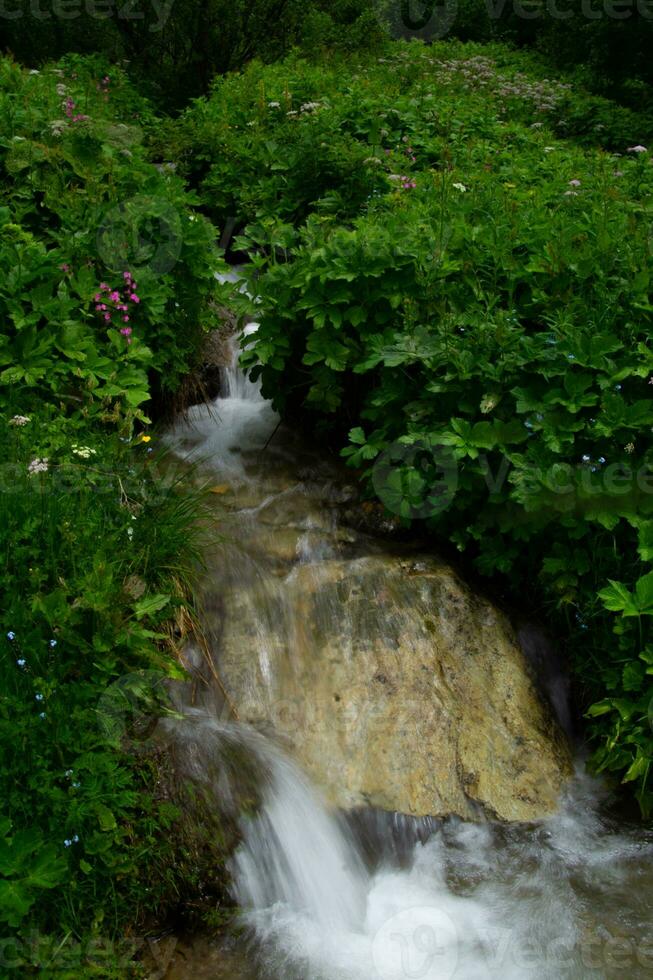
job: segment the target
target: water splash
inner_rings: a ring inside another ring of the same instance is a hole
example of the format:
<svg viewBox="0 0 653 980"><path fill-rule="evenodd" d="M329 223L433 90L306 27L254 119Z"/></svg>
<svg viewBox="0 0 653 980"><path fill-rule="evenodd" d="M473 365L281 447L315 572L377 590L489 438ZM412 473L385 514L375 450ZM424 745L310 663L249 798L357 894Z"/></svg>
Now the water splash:
<svg viewBox="0 0 653 980"><path fill-rule="evenodd" d="M242 841L232 861L235 893L255 942L250 961L251 979L321 980L605 980L653 976L653 948L648 939L653 893L653 837L639 830L618 829L602 815L600 786L579 773L555 817L529 825L468 824L458 819L416 821L403 816L372 811L347 823L329 809L297 765L279 747L250 726L223 723L207 712L189 711L176 729L187 773L210 788L218 808L239 807L243 754L253 765L257 805L240 822ZM212 405L193 408L171 436L178 453L186 458L211 457L212 467L236 489L234 537L223 553L224 580L238 582L243 614L250 623L251 658L271 699L280 655L268 644L272 631L260 610L274 622L290 613L277 594L305 575L319 575L320 563L335 558L333 525L293 517L297 538L290 538L297 565L282 578L257 564L254 538L264 532L280 537L282 529L276 522L275 509L303 493L295 477L282 486L267 461L278 418L237 364L238 345L233 340L223 374L223 395ZM569 719L564 675L538 647L529 652L563 726ZM250 502L245 488L255 482L266 488ZM291 639L301 622L284 622L283 635ZM382 620L380 602L374 620ZM340 604L332 617L343 616ZM389 620L389 632L400 626Z"/></svg>
<svg viewBox="0 0 653 980"><path fill-rule="evenodd" d="M190 710L183 719L167 723L183 750L176 760L192 778L208 786L221 808L239 803L238 782L244 777L235 746L250 760L258 787L255 812L240 819L242 840L231 862L235 893L255 942L250 952L251 978L310 980L575 980L649 977L653 950L648 938L653 875L653 835L635 831L618 831L600 814L601 786L579 771L556 817L529 825L470 824L458 819L412 821L399 815L373 813L358 822L358 833L327 806L295 763L274 743L249 726L221 723L203 711ZM359 842L365 824L373 826L377 851L372 869L365 866ZM397 834L407 846L396 848Z"/></svg>

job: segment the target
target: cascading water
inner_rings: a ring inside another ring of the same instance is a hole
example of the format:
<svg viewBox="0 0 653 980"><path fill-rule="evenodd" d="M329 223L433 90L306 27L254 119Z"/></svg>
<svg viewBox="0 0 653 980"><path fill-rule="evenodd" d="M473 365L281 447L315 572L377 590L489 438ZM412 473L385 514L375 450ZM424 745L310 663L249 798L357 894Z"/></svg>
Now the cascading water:
<svg viewBox="0 0 653 980"><path fill-rule="evenodd" d="M421 820L364 810L348 821L334 813L280 746L247 724L219 720L210 710L188 709L176 736L186 745L185 765L198 780L209 781L227 745L238 745L256 765L258 801L251 814L241 817L242 840L231 862L235 894L254 939L233 977L308 980L533 980L638 978L653 977L653 947L648 938L653 895L653 837L639 829L618 829L602 812L601 787L579 773L572 782L556 816L530 824L467 823L459 819ZM292 472L292 445L287 435L277 440L278 418L255 386L239 371L235 344L232 362L224 371L224 395L211 406L196 406L169 437L182 458L206 460L219 483L215 490L238 498L229 511L232 531L220 550L221 584L243 589L243 610L257 662L256 682L272 705L281 655L274 647L272 626L283 620L283 636L299 639L303 630L283 596L298 585L296 569L305 567L318 584L320 569L343 547L331 516L313 505L293 510L306 475ZM288 575L283 566L266 568L257 559L260 537L271 534L276 549L291 548L297 565ZM216 977L215 968L198 960L174 976ZM221 804L230 791L220 765L212 789ZM292 534L275 522L279 508L293 514Z"/></svg>

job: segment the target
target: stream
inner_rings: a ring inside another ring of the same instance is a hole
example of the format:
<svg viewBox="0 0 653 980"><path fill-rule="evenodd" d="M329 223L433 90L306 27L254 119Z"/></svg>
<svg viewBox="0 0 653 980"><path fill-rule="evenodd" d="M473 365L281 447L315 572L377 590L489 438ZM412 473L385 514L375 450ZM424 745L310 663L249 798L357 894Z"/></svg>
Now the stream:
<svg viewBox="0 0 653 980"><path fill-rule="evenodd" d="M336 561L369 562L389 547L385 539L350 531L338 518L347 499L346 475L278 424L275 412L237 366L238 348L232 340L220 398L211 405L193 407L167 437L179 458L196 463L212 480L221 536L209 561L210 597L238 593L238 605L207 599L207 617L218 674L222 656L244 692L236 721L214 685L187 702L179 733L195 778L208 778L211 759L219 758L229 743L238 744L256 766L259 797L256 813L241 817L242 840L230 865L243 928L222 940L199 938L180 944L164 976L240 980L497 980L653 977L653 940L649 934L653 904L653 834L613 818L605 788L585 774L580 756L555 813L539 819L510 821L402 814L356 804L348 812L333 806L332 784L338 774L324 759L325 785L318 785L319 758L300 765L302 739L311 724L284 695L280 677L293 669L292 643L310 644L296 599L306 574L319 593L325 570ZM276 712L285 714L286 742L264 722ZM247 644L245 667L228 650ZM231 791L216 779L216 799ZM328 616L342 619L344 613L331 603Z"/></svg>

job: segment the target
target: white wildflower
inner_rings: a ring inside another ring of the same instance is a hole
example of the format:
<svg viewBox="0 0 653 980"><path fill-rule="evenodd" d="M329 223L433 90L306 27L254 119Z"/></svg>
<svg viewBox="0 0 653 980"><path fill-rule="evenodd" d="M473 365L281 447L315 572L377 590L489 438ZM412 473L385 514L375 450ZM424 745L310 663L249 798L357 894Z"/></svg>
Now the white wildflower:
<svg viewBox="0 0 653 980"><path fill-rule="evenodd" d="M21 427L27 425L31 420L29 417L21 415L14 415L10 420L9 424L15 426Z"/></svg>
<svg viewBox="0 0 653 980"><path fill-rule="evenodd" d="M271 108L280 108L280 103L277 101L271 101L269 102L268 103L268 107Z"/></svg>
<svg viewBox="0 0 653 980"><path fill-rule="evenodd" d="M461 192L466 192L468 189L463 183L459 182L454 182L452 186L456 189Z"/></svg>
<svg viewBox="0 0 653 980"><path fill-rule="evenodd" d="M28 465L28 473L32 475L39 473L47 472L49 467L49 463L47 458L36 458Z"/></svg>
<svg viewBox="0 0 653 980"><path fill-rule="evenodd" d="M65 96L68 90L66 85L62 83L58 83L55 88L58 95L61 96Z"/></svg>
<svg viewBox="0 0 653 980"><path fill-rule="evenodd" d="M90 447L86 446L80 446L74 443L71 448L73 453L78 456L82 458L87 459L92 455L96 455L96 450Z"/></svg>

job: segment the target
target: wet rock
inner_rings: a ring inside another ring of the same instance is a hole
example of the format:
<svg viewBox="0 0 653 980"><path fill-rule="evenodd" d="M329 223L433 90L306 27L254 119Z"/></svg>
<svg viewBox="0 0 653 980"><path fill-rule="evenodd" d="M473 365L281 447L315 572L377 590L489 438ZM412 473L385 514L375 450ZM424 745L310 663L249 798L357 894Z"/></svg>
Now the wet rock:
<svg viewBox="0 0 653 980"><path fill-rule="evenodd" d="M296 565L282 581L238 575L222 592L222 623L218 654L220 677L243 720L268 726L282 740L327 793L333 803L343 807L373 806L414 815L458 815L470 819L530 820L552 812L572 766L567 742L539 695L510 624L489 602L473 594L446 564L431 558L408 561L383 554L347 561L335 560Z"/></svg>

